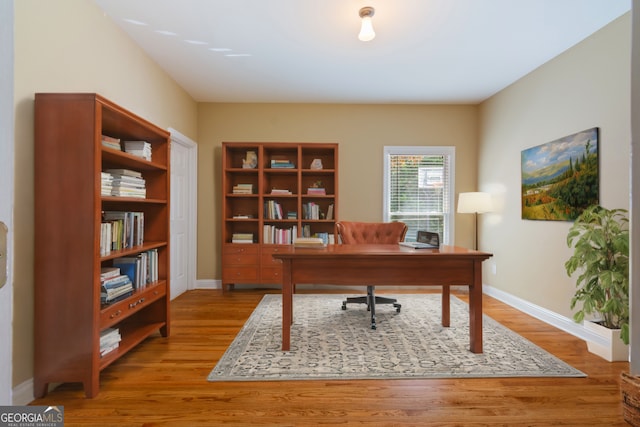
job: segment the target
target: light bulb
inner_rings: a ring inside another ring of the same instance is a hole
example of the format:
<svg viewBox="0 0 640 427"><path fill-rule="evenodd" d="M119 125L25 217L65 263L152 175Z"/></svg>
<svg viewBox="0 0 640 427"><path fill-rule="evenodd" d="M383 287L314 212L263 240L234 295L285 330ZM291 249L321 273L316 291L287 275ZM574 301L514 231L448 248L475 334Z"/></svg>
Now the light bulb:
<svg viewBox="0 0 640 427"><path fill-rule="evenodd" d="M369 41L375 39L375 34L372 23L372 17L374 14L374 9L371 7L365 7L359 10L359 15L362 19L361 28L360 32L358 36L359 40L364 41Z"/></svg>

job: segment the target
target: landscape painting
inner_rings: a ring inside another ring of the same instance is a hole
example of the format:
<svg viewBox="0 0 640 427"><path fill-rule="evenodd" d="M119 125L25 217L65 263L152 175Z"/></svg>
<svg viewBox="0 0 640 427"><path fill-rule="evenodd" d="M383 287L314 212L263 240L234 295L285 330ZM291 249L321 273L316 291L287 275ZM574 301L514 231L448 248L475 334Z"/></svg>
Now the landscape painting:
<svg viewBox="0 0 640 427"><path fill-rule="evenodd" d="M521 155L522 187L522 218L532 220L574 221L584 209L591 205L599 203L599 162L598 158L599 128L591 128L551 142L524 150Z"/></svg>

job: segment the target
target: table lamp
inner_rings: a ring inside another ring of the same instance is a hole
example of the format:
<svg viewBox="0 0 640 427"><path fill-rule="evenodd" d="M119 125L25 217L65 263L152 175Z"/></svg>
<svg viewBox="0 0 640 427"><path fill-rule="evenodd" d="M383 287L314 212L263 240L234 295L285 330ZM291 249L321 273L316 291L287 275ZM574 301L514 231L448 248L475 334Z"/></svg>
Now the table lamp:
<svg viewBox="0 0 640 427"><path fill-rule="evenodd" d="M478 229L477 214L482 213L490 212L492 208L491 198L490 194L482 192L467 192L459 194L457 212L460 213L473 213L475 218L475 230L474 249L477 250L478 240Z"/></svg>

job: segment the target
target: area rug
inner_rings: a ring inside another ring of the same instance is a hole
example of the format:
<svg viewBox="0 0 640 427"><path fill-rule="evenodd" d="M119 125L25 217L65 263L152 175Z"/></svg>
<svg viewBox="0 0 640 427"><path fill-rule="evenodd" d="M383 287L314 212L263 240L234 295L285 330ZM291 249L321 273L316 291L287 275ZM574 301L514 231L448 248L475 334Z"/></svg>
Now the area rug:
<svg viewBox="0 0 640 427"><path fill-rule="evenodd" d="M474 354L469 351L469 324L468 304L451 295L451 325L448 329L441 326L441 294L404 294L393 296L403 305L399 314L389 305L376 305L377 330L370 329L370 316L364 304L350 304L346 311L340 308L346 295L330 294L294 294L294 323L291 329L291 349L287 353L281 350L282 314L281 295L269 294L264 297L208 377L208 381L258 381L281 380L354 379L458 378L489 377L585 377L586 375L485 315L483 322L484 354Z"/></svg>

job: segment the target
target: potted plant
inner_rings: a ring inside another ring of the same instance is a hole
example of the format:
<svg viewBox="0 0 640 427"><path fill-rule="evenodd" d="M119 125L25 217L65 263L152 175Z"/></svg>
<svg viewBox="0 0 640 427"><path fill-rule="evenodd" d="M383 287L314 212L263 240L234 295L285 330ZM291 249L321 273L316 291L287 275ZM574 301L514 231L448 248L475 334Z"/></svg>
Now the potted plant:
<svg viewBox="0 0 640 427"><path fill-rule="evenodd" d="M567 236L567 245L574 248L573 255L566 261L565 268L569 276L578 271L580 272L576 282L576 291L571 301L571 310L581 301L582 307L572 316L577 323L584 322L586 316L595 316L592 322L610 330L620 330L617 334L622 342L615 337L611 339L612 345L621 344L622 354L617 356L611 351L602 355L597 344L589 343L589 350L609 360L628 360L629 326L629 246L628 211L623 209L607 209L598 205L592 205L583 211L571 227ZM585 327L592 328L591 322L585 322Z"/></svg>

